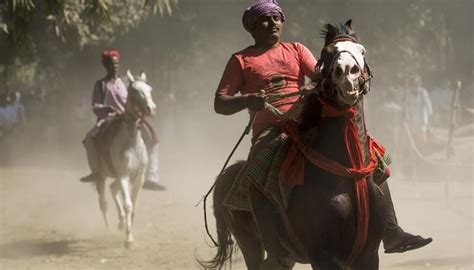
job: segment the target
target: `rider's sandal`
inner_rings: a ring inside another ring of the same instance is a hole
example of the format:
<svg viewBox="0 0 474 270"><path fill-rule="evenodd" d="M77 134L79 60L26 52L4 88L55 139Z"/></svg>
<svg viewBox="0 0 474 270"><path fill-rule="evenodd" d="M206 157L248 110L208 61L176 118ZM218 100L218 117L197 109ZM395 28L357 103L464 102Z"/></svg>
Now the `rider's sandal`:
<svg viewBox="0 0 474 270"><path fill-rule="evenodd" d="M394 247L389 248L385 249L385 253L401 253L412 250L420 248L427 245L433 241L433 239L431 238L424 238L418 235L414 236L413 234L412 236L406 239Z"/></svg>

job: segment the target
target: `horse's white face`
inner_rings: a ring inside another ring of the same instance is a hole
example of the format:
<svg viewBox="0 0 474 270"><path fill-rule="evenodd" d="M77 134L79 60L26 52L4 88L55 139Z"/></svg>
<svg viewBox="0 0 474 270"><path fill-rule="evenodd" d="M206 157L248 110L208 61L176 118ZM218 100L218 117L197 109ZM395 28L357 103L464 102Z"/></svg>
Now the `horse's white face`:
<svg viewBox="0 0 474 270"><path fill-rule="evenodd" d="M156 104L154 102L152 98L151 91L152 93L152 88L146 81L146 75L142 72L136 80L128 71L127 74L131 82L129 89L129 98L133 99L135 104L133 105L138 109L148 115L153 115L156 108Z"/></svg>
<svg viewBox="0 0 474 270"><path fill-rule="evenodd" d="M358 78L362 75L362 71L365 65L364 57L365 49L362 45L349 41L343 41L335 44L339 53L337 58L333 62L331 69L332 70L331 77L332 82L336 85L336 90L339 100L343 103L349 106L354 105L361 95Z"/></svg>
<svg viewBox="0 0 474 270"><path fill-rule="evenodd" d="M145 113L153 115L156 108L156 104L154 102L152 98L151 91L152 93L152 87L145 82L143 81L136 81L132 83L131 88L138 93L137 97L138 96L140 100L140 103L145 104Z"/></svg>

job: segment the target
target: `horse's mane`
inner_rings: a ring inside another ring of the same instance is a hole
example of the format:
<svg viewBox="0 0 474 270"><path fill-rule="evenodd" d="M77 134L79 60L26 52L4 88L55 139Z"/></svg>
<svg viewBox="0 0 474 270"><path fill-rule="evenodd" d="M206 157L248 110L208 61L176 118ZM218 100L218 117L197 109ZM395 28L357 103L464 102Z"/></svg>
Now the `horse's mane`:
<svg viewBox="0 0 474 270"><path fill-rule="evenodd" d="M322 106L318 98L318 94L314 93L316 94L311 94L306 97L304 101L303 109L298 119L298 124L300 132L303 134L314 127L319 126L319 122L321 117Z"/></svg>
<svg viewBox="0 0 474 270"><path fill-rule="evenodd" d="M322 31L321 29L320 35L325 41L324 47L325 45L325 47L332 43L335 39L340 38L346 38L350 39L355 42L359 39L358 38L356 34L351 25L352 21L353 20L349 20L344 24L341 23L337 24L326 24L324 25Z"/></svg>

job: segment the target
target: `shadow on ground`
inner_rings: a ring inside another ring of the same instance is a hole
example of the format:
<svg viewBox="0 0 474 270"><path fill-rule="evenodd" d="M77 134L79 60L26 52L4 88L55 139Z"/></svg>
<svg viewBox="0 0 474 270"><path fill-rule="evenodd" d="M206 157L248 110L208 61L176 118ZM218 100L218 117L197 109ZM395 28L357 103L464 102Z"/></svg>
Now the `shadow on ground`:
<svg viewBox="0 0 474 270"><path fill-rule="evenodd" d="M0 245L0 258L13 259L23 258L27 257L46 256L60 256L69 255L77 253L82 253L88 251L86 248L78 246L79 241L52 241L30 240L10 243Z"/></svg>
<svg viewBox="0 0 474 270"><path fill-rule="evenodd" d="M469 267L474 266L474 259L472 255L468 255L464 256L461 256L441 258L437 257L438 258L428 258L416 260L407 261L402 263L396 264L397 267L421 266L451 266L455 265L460 266L467 266Z"/></svg>

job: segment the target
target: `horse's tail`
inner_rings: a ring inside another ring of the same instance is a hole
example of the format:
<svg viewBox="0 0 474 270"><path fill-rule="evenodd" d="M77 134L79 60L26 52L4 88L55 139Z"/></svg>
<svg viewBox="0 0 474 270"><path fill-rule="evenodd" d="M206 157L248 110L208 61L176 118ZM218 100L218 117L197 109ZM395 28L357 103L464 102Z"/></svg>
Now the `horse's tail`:
<svg viewBox="0 0 474 270"><path fill-rule="evenodd" d="M240 162L233 164L217 177L216 182L213 199L214 207L214 215L216 220L217 242L217 253L211 260L205 261L198 259L198 263L205 269L221 269L227 261L231 259L234 249L234 244L231 233L231 230L229 226L229 210L222 204L228 192L232 186L234 180L244 163L244 161L240 161Z"/></svg>

